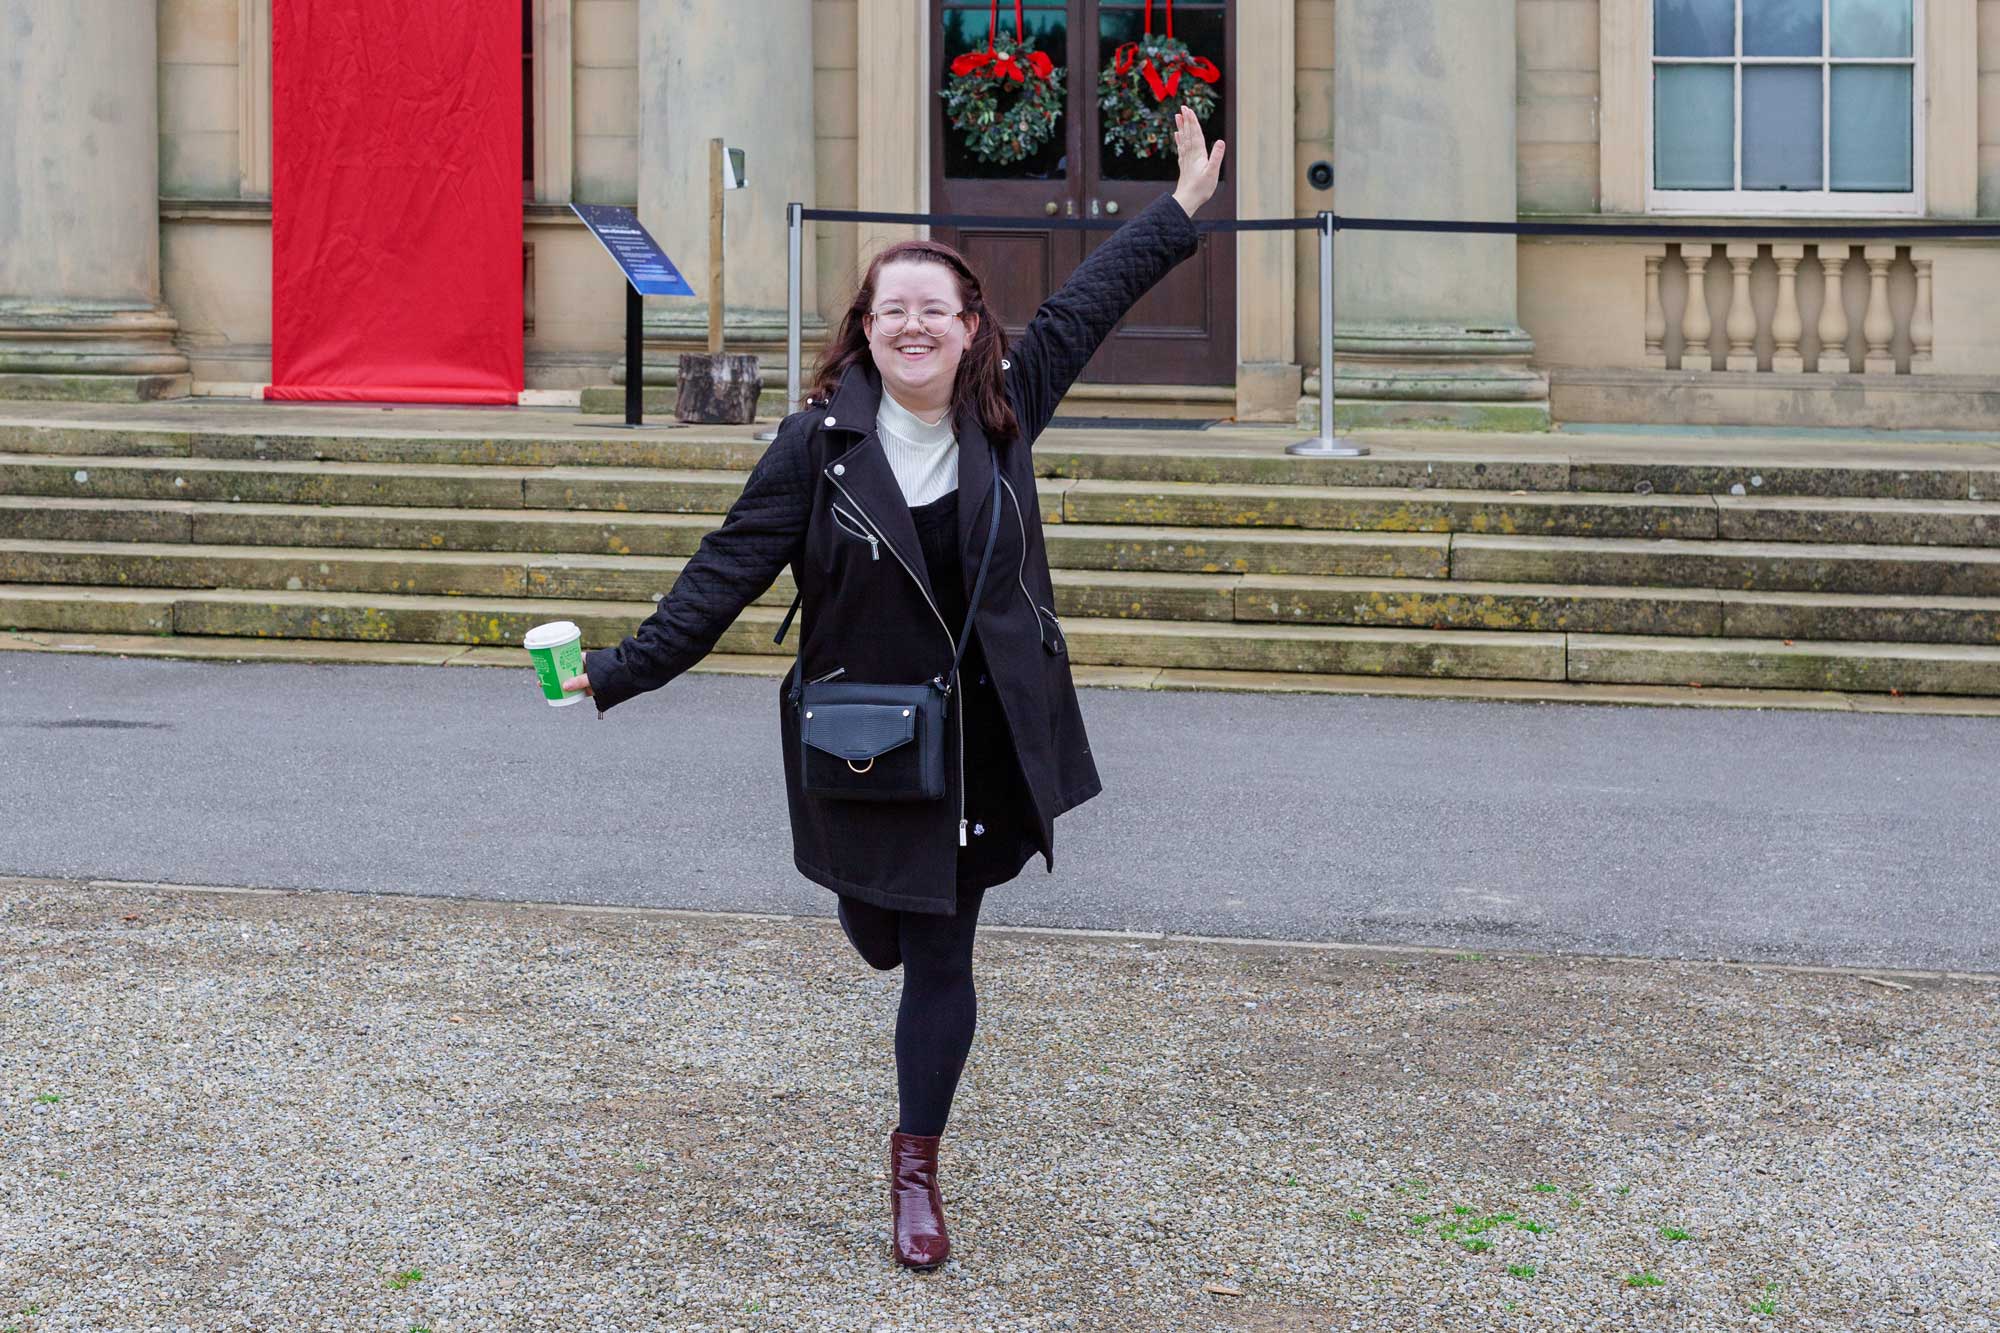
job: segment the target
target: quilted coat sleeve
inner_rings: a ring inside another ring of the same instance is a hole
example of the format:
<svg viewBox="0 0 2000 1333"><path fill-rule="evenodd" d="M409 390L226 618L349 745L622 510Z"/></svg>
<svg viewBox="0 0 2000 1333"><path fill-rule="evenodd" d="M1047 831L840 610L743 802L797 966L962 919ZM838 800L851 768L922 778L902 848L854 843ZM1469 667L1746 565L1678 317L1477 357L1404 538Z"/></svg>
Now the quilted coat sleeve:
<svg viewBox="0 0 2000 1333"><path fill-rule="evenodd" d="M1196 251L1200 233L1170 192L1156 201L1089 254L1059 290L1043 303L1009 354L1018 390L1016 405L1022 416L1023 437L1031 443L1040 435L1063 397L1116 324L1165 274Z"/></svg>
<svg viewBox="0 0 2000 1333"><path fill-rule="evenodd" d="M813 488L807 427L800 420L783 428L753 469L720 527L706 535L665 598L642 624L616 647L587 653L585 666L599 714L634 696L661 687L702 660L745 607L766 591L802 550Z"/></svg>

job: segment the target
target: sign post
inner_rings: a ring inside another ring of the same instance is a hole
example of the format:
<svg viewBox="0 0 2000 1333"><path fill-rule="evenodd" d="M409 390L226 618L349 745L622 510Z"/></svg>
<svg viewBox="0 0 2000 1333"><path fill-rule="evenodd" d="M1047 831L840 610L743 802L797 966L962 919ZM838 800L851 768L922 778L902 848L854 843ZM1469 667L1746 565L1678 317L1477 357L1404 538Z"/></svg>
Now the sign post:
<svg viewBox="0 0 2000 1333"><path fill-rule="evenodd" d="M626 360L625 426L637 427L643 424L643 295L697 295L680 272L639 221L631 209L614 206L572 204L573 211L618 264L627 280L625 322Z"/></svg>

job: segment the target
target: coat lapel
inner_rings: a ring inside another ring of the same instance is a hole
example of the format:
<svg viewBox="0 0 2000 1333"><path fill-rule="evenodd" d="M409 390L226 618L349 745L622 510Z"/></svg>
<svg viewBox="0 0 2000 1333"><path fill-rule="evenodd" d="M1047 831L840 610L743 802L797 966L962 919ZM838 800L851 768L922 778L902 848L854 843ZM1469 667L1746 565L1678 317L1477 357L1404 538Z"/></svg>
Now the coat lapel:
<svg viewBox="0 0 2000 1333"><path fill-rule="evenodd" d="M882 449L876 429L881 389L878 374L867 363L857 363L844 374L825 414L833 423L825 429L856 432L861 437L850 449L835 455L826 468L829 475L853 497L905 565L922 583L925 596L929 596L930 576L906 499Z"/></svg>

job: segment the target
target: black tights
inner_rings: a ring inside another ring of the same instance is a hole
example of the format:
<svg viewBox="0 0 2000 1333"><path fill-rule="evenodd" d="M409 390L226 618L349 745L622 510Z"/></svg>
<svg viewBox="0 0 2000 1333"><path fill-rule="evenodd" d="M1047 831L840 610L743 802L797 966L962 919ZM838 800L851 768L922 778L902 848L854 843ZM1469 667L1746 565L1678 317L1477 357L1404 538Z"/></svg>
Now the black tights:
<svg viewBox="0 0 2000 1333"><path fill-rule="evenodd" d="M895 1034L899 1100L899 1132L918 1135L942 1134L976 1028L976 999L972 968L974 935L984 890L961 887L955 916L884 909L840 894L839 919L851 942L869 965L884 971L902 965L904 978Z"/></svg>

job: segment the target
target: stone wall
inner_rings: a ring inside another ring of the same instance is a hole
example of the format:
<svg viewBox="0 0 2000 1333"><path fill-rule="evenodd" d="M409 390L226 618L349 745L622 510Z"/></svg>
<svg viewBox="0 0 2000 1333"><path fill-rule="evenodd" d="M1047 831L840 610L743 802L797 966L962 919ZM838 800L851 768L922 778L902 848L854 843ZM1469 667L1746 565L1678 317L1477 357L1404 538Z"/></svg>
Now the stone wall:
<svg viewBox="0 0 2000 1333"><path fill-rule="evenodd" d="M238 61L239 0L159 0L159 100L160 191L163 196L181 198L235 198L240 192Z"/></svg>
<svg viewBox="0 0 2000 1333"><path fill-rule="evenodd" d="M1978 11L1978 213L1983 216L2000 216L2000 0L1979 0Z"/></svg>
<svg viewBox="0 0 2000 1333"><path fill-rule="evenodd" d="M578 202L634 205L638 198L639 87L638 83L638 0L575 0L573 34L575 61L573 92L575 134L574 155L574 197Z"/></svg>
<svg viewBox="0 0 2000 1333"><path fill-rule="evenodd" d="M856 208L858 159L857 0L815 0L813 13L815 165L816 205L837 208ZM807 293L804 298L822 312L834 316L851 299L858 261L857 228L851 224L812 223L816 293ZM802 354L808 368L813 363L816 350L808 347Z"/></svg>
<svg viewBox="0 0 2000 1333"><path fill-rule="evenodd" d="M1518 47L1517 160L1519 207L1523 213L1585 213L1599 208L1599 33L1597 0L1517 0Z"/></svg>

